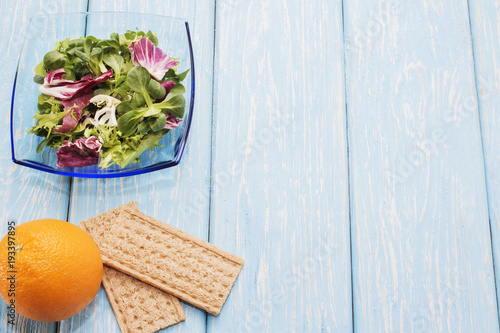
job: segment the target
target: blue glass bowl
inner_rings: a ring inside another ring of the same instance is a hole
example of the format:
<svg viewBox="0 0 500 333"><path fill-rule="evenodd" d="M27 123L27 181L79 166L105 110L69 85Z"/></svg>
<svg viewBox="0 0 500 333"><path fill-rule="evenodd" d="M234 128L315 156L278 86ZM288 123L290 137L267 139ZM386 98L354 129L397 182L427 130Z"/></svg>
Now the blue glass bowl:
<svg viewBox="0 0 500 333"><path fill-rule="evenodd" d="M12 161L17 164L43 171L71 177L104 178L121 177L140 174L171 167L179 164L187 141L193 114L195 90L195 74L193 53L188 23L183 19L149 14L118 12L79 12L48 15L33 16L30 21L18 64L14 83L11 110L11 131ZM37 110L39 84L33 81L35 67L47 52L53 49L55 43L67 38L92 35L100 39L108 38L113 31L120 34L128 30L137 30L146 31L151 30L157 34L159 41L159 47L169 55L180 59L179 73L190 68L190 74L183 82L186 88L185 98L186 102L185 113L182 123L174 130L165 135L160 142L161 147L146 151L140 157L140 162L130 164L124 168L115 165L102 169L96 165L77 168L66 167L60 168L56 166L57 159L55 149L48 147L40 153L36 153L36 148L43 138L27 132L35 123L34 115Z"/></svg>

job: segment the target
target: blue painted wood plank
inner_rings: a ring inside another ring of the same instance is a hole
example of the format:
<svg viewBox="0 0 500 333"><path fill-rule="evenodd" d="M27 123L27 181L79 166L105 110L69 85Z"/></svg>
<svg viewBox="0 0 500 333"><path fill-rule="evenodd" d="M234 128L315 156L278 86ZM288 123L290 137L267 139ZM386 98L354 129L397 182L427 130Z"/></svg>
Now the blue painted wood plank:
<svg viewBox="0 0 500 333"><path fill-rule="evenodd" d="M15 165L11 160L9 127L10 121L10 109L13 83L18 59L25 36L29 31L32 35L44 30L47 31L40 21L40 26L32 26L29 30L28 25L31 15L40 14L52 14L63 11L78 11L86 8L86 1L72 1L58 0L49 5L45 2L33 0L21 0L19 1L0 1L0 26L2 33L0 40L0 48L3 54L0 69L0 107L2 114L0 125L0 130L3 134L0 139L0 228L2 236L7 232L7 222L11 220L21 223L31 220L43 218L49 218L66 219L69 194L69 179L54 175L50 175ZM6 304L1 300L0 309L0 317L4 319L0 325L0 332L55 332L57 325L33 321L20 316L15 318L16 326L7 325ZM75 29L62 21L57 32L62 33ZM32 105L34 115L36 110L36 105ZM43 54L36 54L40 61ZM32 67L23 69L32 72ZM17 133L18 137L23 133Z"/></svg>
<svg viewBox="0 0 500 333"><path fill-rule="evenodd" d="M469 104L476 99L476 92L467 0L431 2L350 0L344 2L349 149L350 164L353 288L355 331L363 332L498 332L498 325L481 138L476 106ZM462 116L462 112L470 112L468 119Z"/></svg>
<svg viewBox="0 0 500 333"><path fill-rule="evenodd" d="M90 1L90 11L124 11L149 13L187 18L190 24L195 56L197 86L194 116L189 139L183 158L179 166L145 175L126 178L104 180L74 179L71 196L70 221L75 224L82 220L135 199L143 212L183 230L202 239L207 239L208 235L209 190L212 104L213 34L215 13L214 15L214 2L198 1L181 2L180 1ZM93 303L81 314L61 323L61 332L119 332L119 328L104 290L101 289ZM206 313L183 303L187 318L184 323L168 328L163 332L205 332ZM99 36L100 30L94 25L89 32ZM163 27L158 26L150 29L157 30Z"/></svg>
<svg viewBox="0 0 500 333"><path fill-rule="evenodd" d="M491 228L497 290L497 303L500 298L500 171L500 1L469 1L471 27L473 40L476 80L480 120L481 124L487 187L488 191L490 224Z"/></svg>
<svg viewBox="0 0 500 333"><path fill-rule="evenodd" d="M212 170L212 193L209 241L243 258L247 261L219 317L208 317L208 332L352 332L347 153L345 115L342 16L341 1L318 1L308 2L293 0L265 1L224 1L217 1L214 107L214 140Z"/></svg>

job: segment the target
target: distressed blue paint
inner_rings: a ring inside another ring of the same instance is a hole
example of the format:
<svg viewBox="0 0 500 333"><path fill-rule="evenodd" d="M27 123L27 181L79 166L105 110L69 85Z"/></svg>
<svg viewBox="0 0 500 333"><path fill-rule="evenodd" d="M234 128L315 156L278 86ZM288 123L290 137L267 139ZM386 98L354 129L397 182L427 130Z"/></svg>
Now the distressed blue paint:
<svg viewBox="0 0 500 333"><path fill-rule="evenodd" d="M115 180L73 180L70 219L73 223L134 199L145 212L206 240L211 222L209 241L248 260L220 316L208 318L208 332L351 332L349 225L345 103L347 107L350 158L354 297L354 330L360 332L499 332L492 255L500 263L499 120L498 109L500 17L497 2L485 0L470 1L471 46L467 1L423 2L344 0L345 37L342 30L341 1L307 3L296 0L263 1L217 0L217 24L214 28L214 2L145 0L139 1L91 1L90 10L137 11L187 17L191 22L196 55L198 84L195 116L186 156L179 167L141 176ZM1 231L6 233L6 221L13 218L21 222L42 217L65 218L69 192L68 179L17 167L10 162L6 135L0 145ZM22 0L17 2L0 1L1 50L8 50L1 69L0 105L4 111L0 129L7 130L11 86L20 47L17 36L23 35L29 18L33 13L86 10L86 2L58 2L50 6L39 1ZM79 315L61 323L61 332L119 332L103 289L92 304ZM187 321L167 332L205 332L205 313L186 305ZM56 327L20 318L16 332L54 332ZM215 51L214 119L212 136L212 62ZM488 194L493 245L490 241L486 190ZM345 72L347 99L343 99ZM344 71L343 37L346 44ZM482 127L483 157L479 119ZM4 302L0 314L5 317Z"/></svg>
<svg viewBox="0 0 500 333"><path fill-rule="evenodd" d="M54 2L57 6L48 6L45 2L33 0L22 0L18 1L0 1L0 27L2 32L0 42L0 48L3 54L0 69L0 107L2 114L0 125L0 157L0 228L2 236L7 232L7 221L14 220L20 223L43 217L66 220L69 189L69 179L43 173L18 166L11 161L10 140L9 136L10 108L12 89L18 59L24 38L28 30L28 25L30 17L35 14L50 14L56 11L73 10L82 10L87 6L85 1L71 1L59 0ZM50 324L33 321L19 316L16 319L16 326L7 325L6 312L6 304L0 300L0 316L2 320L0 327L0 332L55 332L56 328L55 323ZM65 31L71 30L67 22L61 22L58 31L63 35ZM38 55L40 61L43 54Z"/></svg>
<svg viewBox="0 0 500 333"><path fill-rule="evenodd" d="M90 11L106 11L110 10L121 11L142 12L188 18L194 45L197 83L194 117L186 151L181 164L177 167L144 175L119 179L97 180L74 179L71 197L70 222L74 223L135 199L143 212L179 228L202 239L208 239L208 212L209 208L208 197L209 190L212 99L212 76L214 7L210 2L200 1L181 2L177 1L90 1ZM100 290L97 297L83 313L61 323L61 332L119 332L119 328L104 290ZM184 304L187 320L183 323L167 329L163 332L205 332L206 317L205 312ZM99 25L93 25L89 33L100 35Z"/></svg>
<svg viewBox="0 0 500 333"><path fill-rule="evenodd" d="M352 332L350 272L348 187L344 86L342 16L341 1L306 2L295 0L274 1L217 1L214 118L213 176L211 210L210 241L244 258L246 263L219 317L209 317L207 332Z"/></svg>
<svg viewBox="0 0 500 333"><path fill-rule="evenodd" d="M489 211L497 286L497 303L500 296L500 291L498 287L500 279L500 1L495 2L484 0L473 1L469 1L471 26L473 41L477 88L482 134L482 138L484 153L484 162L486 170L486 179L488 191Z"/></svg>
<svg viewBox="0 0 500 333"><path fill-rule="evenodd" d="M419 1L386 1L344 0L345 19L347 95L349 134L354 303L356 332L498 332L498 322L493 274L480 130L476 107L466 104L476 99L476 94L467 0Z"/></svg>

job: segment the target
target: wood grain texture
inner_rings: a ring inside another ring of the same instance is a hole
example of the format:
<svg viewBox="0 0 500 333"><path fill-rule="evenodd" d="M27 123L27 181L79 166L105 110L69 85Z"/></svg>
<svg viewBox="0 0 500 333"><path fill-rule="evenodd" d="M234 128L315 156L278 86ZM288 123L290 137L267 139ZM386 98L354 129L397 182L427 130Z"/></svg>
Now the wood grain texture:
<svg viewBox="0 0 500 333"><path fill-rule="evenodd" d="M85 179L74 179L71 196L70 221L76 224L82 220L132 200L137 201L141 211L197 237L207 240L208 234L209 189L212 103L213 36L214 22L214 2L198 1L90 1L90 11L124 11L150 13L188 18L194 46L197 85L194 115L190 135L183 158L179 166L145 175L116 179L101 180ZM85 311L69 320L62 322L60 332L120 332L104 290L100 290L96 298ZM182 323L166 329L165 332L205 332L206 316L204 312L187 305L183 304L187 319ZM94 26L95 34L99 32L98 27Z"/></svg>
<svg viewBox="0 0 500 333"><path fill-rule="evenodd" d="M354 322L355 330L361 332L498 332L498 325L480 131L476 107L468 105L476 98L476 93L467 1L388 1L344 0L347 90L350 163L353 286L355 315ZM466 120L462 115L463 111L472 113Z"/></svg>
<svg viewBox="0 0 500 333"><path fill-rule="evenodd" d="M477 0L479 1L469 1L471 28L473 41L477 90L478 98L479 112L481 124L487 187L488 191L490 225L491 229L497 291L497 303L500 298L500 291L498 287L500 282L500 1Z"/></svg>
<svg viewBox="0 0 500 333"><path fill-rule="evenodd" d="M187 17L191 25L197 71L197 89L194 121L186 152L179 167L142 176L112 180L74 179L72 187L70 217L72 224L135 199L143 212L205 240L210 231L210 242L247 260L245 265L219 317L206 316L203 312L184 304L187 321L164 332L352 332L348 168L345 109L347 103L350 160L355 332L499 332L493 269L494 257L499 282L500 242L500 137L499 98L500 76L500 3L494 0L469 1L472 44L467 0L409 2L400 0L344 0L346 81L347 99L344 99L344 56L341 2L285 0L267 1L217 0L217 23L214 28L214 1L90 1L90 10L136 11ZM66 219L69 179L15 166L11 161L8 135L0 137L0 230L5 234L8 220L22 222L42 217ZM31 14L86 10L87 2L59 0L51 4L37 0L4 1L0 1L0 48L5 52L0 72L1 132L8 133L11 88L22 40ZM61 323L60 332L120 332L103 289L83 313ZM6 326L5 306L2 302L0 332L55 332L55 326L17 317L17 327ZM215 32L214 136L212 140L212 77Z"/></svg>
<svg viewBox="0 0 500 333"><path fill-rule="evenodd" d="M86 1L74 1L58 0L48 5L45 1L34 0L0 1L0 27L2 32L0 42L0 48L3 54L0 69L0 108L2 112L0 120L0 170L0 228L2 236L7 232L7 222L14 219L18 224L31 220L42 218L66 219L69 191L69 179L44 173L16 165L11 161L10 140L10 111L13 81L15 76L18 59L25 36L28 32L28 23L32 15L39 14L52 14L56 12L73 11L78 11L86 8ZM0 317L4 319L0 325L0 332L55 332L56 327L55 323L50 324L33 321L20 316L16 316L15 327L7 324L6 309L6 304L1 300L0 309ZM68 27L62 24L60 28L61 33ZM32 110L36 110L35 104Z"/></svg>
<svg viewBox="0 0 500 333"><path fill-rule="evenodd" d="M349 222L343 54L342 13L340 1L324 1L306 2L295 0L261 1L224 1L217 1L214 107L214 141L212 165L212 194L210 224L210 242L245 259L245 265L219 317L208 317L208 332L352 332L349 236Z"/></svg>

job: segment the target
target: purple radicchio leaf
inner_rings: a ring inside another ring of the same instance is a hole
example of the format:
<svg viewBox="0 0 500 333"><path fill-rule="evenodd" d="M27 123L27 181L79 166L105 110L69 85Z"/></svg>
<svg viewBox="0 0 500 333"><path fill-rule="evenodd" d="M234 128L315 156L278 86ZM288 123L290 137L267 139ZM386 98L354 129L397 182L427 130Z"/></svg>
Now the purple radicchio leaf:
<svg viewBox="0 0 500 333"><path fill-rule="evenodd" d="M159 81L163 78L166 72L171 68L178 65L180 63L174 60L163 52L160 48L156 47L147 37L144 37L139 40L132 42L129 48L132 61L135 66L140 66L145 67L152 76Z"/></svg>
<svg viewBox="0 0 500 333"><path fill-rule="evenodd" d="M99 155L102 145L98 138L94 136L90 136L92 137L76 139L74 143L65 140L65 144L56 151L56 155L58 159L57 163L57 167L82 167L97 164L99 159Z"/></svg>
<svg viewBox="0 0 500 333"><path fill-rule="evenodd" d="M92 96L92 91L84 94L62 102L65 111L68 110L70 111L64 116L62 125L61 125L56 129L52 132L61 133L67 133L74 129L77 125L81 118L82 114L82 109L88 105Z"/></svg>
<svg viewBox="0 0 500 333"><path fill-rule="evenodd" d="M62 100L70 100L80 93L88 91L96 85L111 78L114 72L111 69L94 79L94 74L88 74L77 81L62 79L62 77L66 72L63 67L49 73L44 79L44 83L39 88L40 93L58 98Z"/></svg>
<svg viewBox="0 0 500 333"><path fill-rule="evenodd" d="M180 119L173 115L171 115L167 110L167 121L165 127L164 125L164 129L174 129L181 123L183 119Z"/></svg>
<svg viewBox="0 0 500 333"><path fill-rule="evenodd" d="M172 88L176 85L175 82L171 81L167 81L159 83L165 88L166 92L166 93L163 98L158 99L154 102L159 103L165 100L168 94Z"/></svg>

